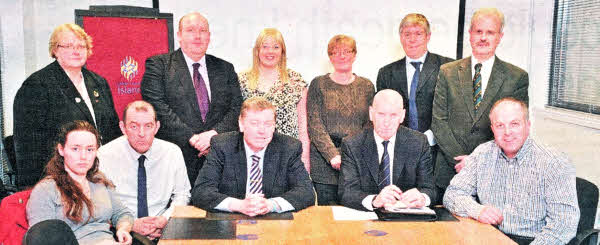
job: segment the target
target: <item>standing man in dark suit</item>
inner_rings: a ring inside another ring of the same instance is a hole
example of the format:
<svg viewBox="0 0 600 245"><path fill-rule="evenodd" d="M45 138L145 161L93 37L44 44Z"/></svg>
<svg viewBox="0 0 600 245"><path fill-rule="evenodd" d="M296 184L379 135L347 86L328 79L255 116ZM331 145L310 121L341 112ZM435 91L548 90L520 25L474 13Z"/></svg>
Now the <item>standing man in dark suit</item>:
<svg viewBox="0 0 600 245"><path fill-rule="evenodd" d="M148 58L146 62L146 70L141 85L141 91L143 99L151 103L156 110L157 117L163 123L156 137L178 144L183 152L190 182L193 182L202 166L210 146L210 139L219 133L237 130L236 120L242 100L238 78L232 64L206 53L210 40L209 22L200 14L195 12L183 16L180 20L177 35L181 48L173 52Z"/></svg>
<svg viewBox="0 0 600 245"><path fill-rule="evenodd" d="M370 119L373 123L375 129L368 129L344 140L342 144L342 162L340 174L339 194L342 205L356 209L369 210L395 204L399 201L410 207L418 207L428 206L432 200L436 200L436 191L434 187L433 170L430 149L426 138L423 134L399 125L403 122L405 115L401 95L393 90L386 89L377 93L369 110Z"/></svg>
<svg viewBox="0 0 600 245"><path fill-rule="evenodd" d="M432 105L437 78L440 66L446 63L453 61L452 59L429 52L427 46L431 36L430 24L424 15L416 13L412 13L405 16L401 22L399 28L400 40L406 56L402 59L382 67L379 71L376 84L378 92L384 89L392 89L397 91L402 95L404 108L407 110L406 117L402 125L426 134L430 146L435 146L435 141L433 133L430 129L432 117ZM435 148L432 147L432 154L435 154Z"/></svg>
<svg viewBox="0 0 600 245"><path fill-rule="evenodd" d="M255 97L247 100L243 103L239 120L239 125L241 132L231 132L214 137L211 141L211 149L208 155L206 164L201 170L192 191L192 204L207 211L213 209L231 212L238 212L251 216L260 215L272 212L298 211L314 204L315 198L311 181L301 159L302 148L299 140L278 133L274 133L276 120L275 107L263 97Z"/></svg>
<svg viewBox="0 0 600 245"><path fill-rule="evenodd" d="M472 56L443 65L440 69L433 105L433 114L432 129L440 149L436 161L435 173L436 183L441 197L453 176L462 169L465 163L464 159L480 144L493 139L493 132L491 132L489 115L490 109L495 102L506 97L512 97L528 103L528 74L523 70L499 59L495 55L495 51L500 42L503 35L504 17L500 11L494 8L478 9L473 15L469 31L472 50Z"/></svg>

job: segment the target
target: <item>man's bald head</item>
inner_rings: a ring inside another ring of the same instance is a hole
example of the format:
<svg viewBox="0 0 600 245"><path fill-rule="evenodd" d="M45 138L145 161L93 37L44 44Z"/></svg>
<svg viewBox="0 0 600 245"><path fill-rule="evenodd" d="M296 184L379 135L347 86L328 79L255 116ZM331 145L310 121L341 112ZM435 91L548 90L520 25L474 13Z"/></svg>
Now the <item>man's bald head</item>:
<svg viewBox="0 0 600 245"><path fill-rule="evenodd" d="M197 12L193 12L189 13L180 18L179 21L178 32L181 32L182 30L182 23L184 20L185 19L192 18L197 18L203 22L205 22L207 27L208 25L209 27L208 21L201 13Z"/></svg>
<svg viewBox="0 0 600 245"><path fill-rule="evenodd" d="M403 99L402 97L397 91L389 89L385 89L380 91L375 95L375 96L372 103L372 107L376 107L378 103L379 104L385 103L386 104L392 104L397 105L399 110L403 109Z"/></svg>
<svg viewBox="0 0 600 245"><path fill-rule="evenodd" d="M375 132L379 137L385 140L388 140L395 135L400 125L403 121L405 116L405 111L403 107L403 98L397 91L386 89L378 92L374 97L372 105L369 109L369 115L370 119L373 123Z"/></svg>

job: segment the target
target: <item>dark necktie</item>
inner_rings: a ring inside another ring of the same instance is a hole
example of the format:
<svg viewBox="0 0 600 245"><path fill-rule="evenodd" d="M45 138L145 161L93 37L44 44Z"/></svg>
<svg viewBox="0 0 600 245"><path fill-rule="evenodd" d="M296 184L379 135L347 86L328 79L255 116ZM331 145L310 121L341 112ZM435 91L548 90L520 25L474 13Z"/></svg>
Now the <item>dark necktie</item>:
<svg viewBox="0 0 600 245"><path fill-rule="evenodd" d="M202 120L205 121L207 112L208 112L210 103L207 90L206 85L198 69L200 65L199 63L194 63L193 66L193 79L195 90L197 96L197 100L201 114Z"/></svg>
<svg viewBox="0 0 600 245"><path fill-rule="evenodd" d="M409 99L409 128L416 130L418 130L418 113L416 101L416 92L418 85L420 74L420 68L421 62L409 62L415 67L415 71L412 80L410 88Z"/></svg>
<svg viewBox="0 0 600 245"><path fill-rule="evenodd" d="M248 194L261 194L263 193L262 186L262 175L259 164L260 158L260 157L256 155L251 155L252 161L250 173L250 182Z"/></svg>
<svg viewBox="0 0 600 245"><path fill-rule="evenodd" d="M147 193L146 180L146 171L144 166L144 162L146 158L143 154L138 159L139 166L138 169L138 193L137 200L138 206L137 208L138 218L144 217L148 216Z"/></svg>
<svg viewBox="0 0 600 245"><path fill-rule="evenodd" d="M379 181L378 186L380 191L386 186L390 185L390 158L388 153L387 148L389 141L384 141L382 142L384 149L381 161L379 165Z"/></svg>
<svg viewBox="0 0 600 245"><path fill-rule="evenodd" d="M473 78L473 99L475 112L477 111L482 99L482 85L481 70L482 64L478 62L475 66L475 74Z"/></svg>

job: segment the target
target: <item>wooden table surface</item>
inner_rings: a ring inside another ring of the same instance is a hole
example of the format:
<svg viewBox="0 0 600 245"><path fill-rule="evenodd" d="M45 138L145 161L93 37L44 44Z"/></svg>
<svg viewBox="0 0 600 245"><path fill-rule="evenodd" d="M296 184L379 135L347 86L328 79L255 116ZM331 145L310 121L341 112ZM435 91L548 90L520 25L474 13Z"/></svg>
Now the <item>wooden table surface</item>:
<svg viewBox="0 0 600 245"><path fill-rule="evenodd" d="M459 222L393 222L371 221L335 221L330 206L313 206L294 214L294 220L257 220L256 224L237 224L236 236L250 234L258 236L256 240L160 240L159 245L190 244L430 244L434 245L445 244L472 244L483 245L506 244L516 244L498 230L490 225L486 225L468 218L459 218ZM173 217L205 217L206 212L192 206L176 207ZM368 231L377 231L380 236L369 235Z"/></svg>

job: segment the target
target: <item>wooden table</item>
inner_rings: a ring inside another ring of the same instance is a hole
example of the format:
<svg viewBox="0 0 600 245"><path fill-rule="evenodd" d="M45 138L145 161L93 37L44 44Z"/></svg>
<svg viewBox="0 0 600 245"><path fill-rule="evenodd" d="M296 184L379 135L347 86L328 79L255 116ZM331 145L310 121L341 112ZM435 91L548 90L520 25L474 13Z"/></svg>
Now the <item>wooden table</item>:
<svg viewBox="0 0 600 245"><path fill-rule="evenodd" d="M330 206L313 206L294 214L294 220L257 220L257 224L237 224L237 235L250 234L258 235L256 240L160 240L159 245L184 244L430 244L434 245L445 244L475 244L480 245L509 244L516 244L493 226L483 224L468 218L459 218L459 222L393 222L371 221L335 221ZM192 206L176 207L173 217L205 217L206 212ZM367 235L366 231L382 231L387 234L380 236Z"/></svg>

